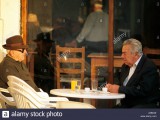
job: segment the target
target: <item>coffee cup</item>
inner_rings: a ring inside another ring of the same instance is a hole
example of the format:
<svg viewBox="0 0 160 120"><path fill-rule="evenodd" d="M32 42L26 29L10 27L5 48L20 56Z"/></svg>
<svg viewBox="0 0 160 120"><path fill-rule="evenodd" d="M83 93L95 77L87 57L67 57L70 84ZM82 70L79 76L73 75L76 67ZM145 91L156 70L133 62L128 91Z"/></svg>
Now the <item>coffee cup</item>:
<svg viewBox="0 0 160 120"><path fill-rule="evenodd" d="M109 90L105 87L103 87L102 90L103 92L107 92Z"/></svg>
<svg viewBox="0 0 160 120"><path fill-rule="evenodd" d="M85 89L85 92L89 92L90 90L89 86L88 88L87 86Z"/></svg>

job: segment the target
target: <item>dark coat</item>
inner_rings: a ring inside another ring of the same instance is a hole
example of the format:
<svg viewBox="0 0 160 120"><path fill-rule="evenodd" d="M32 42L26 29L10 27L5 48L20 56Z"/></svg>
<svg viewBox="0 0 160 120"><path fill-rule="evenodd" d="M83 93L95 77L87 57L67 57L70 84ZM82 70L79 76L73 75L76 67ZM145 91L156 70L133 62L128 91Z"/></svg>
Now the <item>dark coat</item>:
<svg viewBox="0 0 160 120"><path fill-rule="evenodd" d="M37 86L41 88L41 89L49 94L51 89L55 88L54 87L54 69L49 59L48 60L48 56L43 54L42 56L41 54L41 56L37 54L37 55L34 56L34 80Z"/></svg>
<svg viewBox="0 0 160 120"><path fill-rule="evenodd" d="M123 83L127 76L128 76L129 70L129 66L125 65L126 64L122 65L122 67L120 81L120 85L121 85L119 89L119 93L123 93L126 95L125 99L122 99L121 102L122 105L128 107L133 107L139 105L146 104L155 103L160 99L159 86L159 76L155 64L144 55L143 55L138 64L135 71L128 82L126 86L123 86Z"/></svg>

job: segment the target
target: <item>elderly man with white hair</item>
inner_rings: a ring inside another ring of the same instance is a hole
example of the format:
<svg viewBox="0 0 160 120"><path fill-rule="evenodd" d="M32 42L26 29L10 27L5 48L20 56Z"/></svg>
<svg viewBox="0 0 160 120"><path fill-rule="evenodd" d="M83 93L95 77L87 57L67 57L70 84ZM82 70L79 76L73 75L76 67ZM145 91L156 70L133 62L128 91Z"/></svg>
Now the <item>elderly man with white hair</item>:
<svg viewBox="0 0 160 120"><path fill-rule="evenodd" d="M119 83L119 85L113 84L107 84L106 86L111 93L124 93L126 97L125 98L121 100L121 104L118 106L115 107L126 108L156 108L157 106L157 102L160 98L159 83L159 78L156 66L153 62L144 55L143 54L142 50L142 46L140 42L138 40L134 39L129 39L125 41L124 41L122 49L122 54L121 56L124 62L124 64L122 65L120 78Z"/></svg>

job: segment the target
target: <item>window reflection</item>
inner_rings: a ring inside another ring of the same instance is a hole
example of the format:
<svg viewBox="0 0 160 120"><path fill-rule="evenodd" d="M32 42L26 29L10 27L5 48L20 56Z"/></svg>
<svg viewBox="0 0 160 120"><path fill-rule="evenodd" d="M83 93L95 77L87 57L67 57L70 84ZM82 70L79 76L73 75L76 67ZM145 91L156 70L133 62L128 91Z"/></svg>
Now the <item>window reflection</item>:
<svg viewBox="0 0 160 120"><path fill-rule="evenodd" d="M27 28L28 43L30 48L30 52L34 52L34 62L36 62L34 65L34 76L38 74L37 72L40 66L46 66L42 64L47 64L47 59L50 60L52 67L55 67L55 45L65 46L70 47L79 47L86 46L85 56L86 55L86 68L85 75L90 78L91 70L90 62L90 58L87 57L90 53L94 52L101 53L107 53L108 39L108 0L71 0L33 0L28 0L28 19ZM48 53L42 54L44 52L49 50L40 50L40 48L46 48L44 43L39 41L43 41L42 37L38 42L34 42L39 34L44 34L49 32L50 36L50 39L54 40L54 41L50 50L50 54L48 57ZM104 71L96 74L101 77L104 81L104 75L106 78L106 68L100 69L99 67L98 71ZM95 10L95 3L96 1L97 12L91 15ZM88 17L92 19L87 22ZM36 55L40 55L39 57Z"/></svg>
<svg viewBox="0 0 160 120"><path fill-rule="evenodd" d="M36 53L37 43L36 45L34 41L39 33L50 33L50 39L54 40L54 41L50 50L50 56L48 58L52 64L52 67L54 67L55 59L55 45L65 46L72 47L78 47L86 45L84 41L79 43L75 42L77 38L80 34L84 27L88 17L93 11L93 5L95 0L28 0L28 16L27 29L28 27L27 34L28 38L27 41L29 45L31 51ZM123 41L129 38L135 38L141 41L144 46L155 47L159 48L159 40L160 36L159 29L159 24L160 19L158 11L160 9L158 0L152 1L154 0L114 0L114 38L113 42L114 46L114 54L121 54L121 49ZM107 48L108 47L107 43L102 44L106 47L102 48L100 45L96 44L96 47L100 47L97 50L94 48L89 51L86 46L86 56L87 68L88 74L90 74L90 60L87 55L92 52L99 52L108 53ZM109 15L108 10L109 6L108 5L108 0L103 0L102 3L105 14ZM106 74L107 70L103 68L104 69L98 69L97 75L101 77L101 75L104 81L104 76L107 77ZM104 41L108 40L107 36L109 32L107 25L103 25L96 34L102 36L98 32L106 27L104 35L106 35L106 39ZM96 18L99 19L99 22L103 22L103 20L98 17ZM94 46L89 43L90 47ZM103 51L99 51L101 47ZM86 36L85 40L89 39ZM105 20L106 23L111 24L107 22Z"/></svg>
<svg viewBox="0 0 160 120"><path fill-rule="evenodd" d="M141 41L143 45L143 46L147 46L153 48L158 48L160 47L156 44L159 43L159 38L158 36L160 35L159 30L159 25L160 27L159 20L160 20L159 17L158 10L160 10L159 4L158 0L152 1L154 0L115 0L114 11L114 37L116 38L123 34L125 34L127 35L120 39L122 42L128 38L135 38Z"/></svg>

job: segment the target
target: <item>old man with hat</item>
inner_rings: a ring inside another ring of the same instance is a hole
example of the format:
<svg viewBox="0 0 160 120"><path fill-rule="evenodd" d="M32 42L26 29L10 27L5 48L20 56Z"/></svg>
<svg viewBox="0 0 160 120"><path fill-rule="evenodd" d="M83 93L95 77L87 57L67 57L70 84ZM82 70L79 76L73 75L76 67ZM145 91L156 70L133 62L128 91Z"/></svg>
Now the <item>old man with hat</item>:
<svg viewBox="0 0 160 120"><path fill-rule="evenodd" d="M9 87L8 86L7 84L8 80L7 77L8 75L12 75L17 77L23 80L27 83L38 92L40 91L39 89L33 81L29 72L25 64L22 62L25 58L27 53L26 48L28 48L28 46L26 45L24 45L22 37L20 35L16 35L11 37L6 40L6 44L2 46L4 47L3 48L7 50L7 54L6 56L0 64L0 87L5 88Z"/></svg>
<svg viewBox="0 0 160 120"><path fill-rule="evenodd" d="M41 89L49 94L51 89L55 88L54 87L54 69L51 63L52 62L49 57L49 54L51 49L54 42L51 38L49 32L45 32L47 33L39 33L34 41L35 42L37 43L37 47L36 50L37 54L34 57L34 78L35 82L38 87L43 88Z"/></svg>
<svg viewBox="0 0 160 120"><path fill-rule="evenodd" d="M49 32L43 32L45 33L41 33L37 34L37 36L35 40L33 40L37 45L37 47L35 51L37 51L40 56L44 55L44 54L48 56L51 49L54 44L54 41L52 40Z"/></svg>

